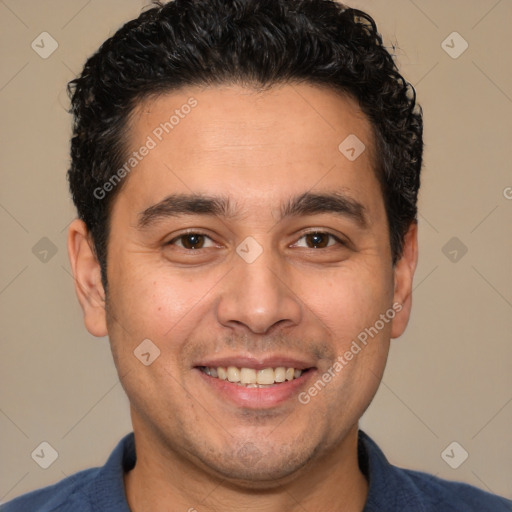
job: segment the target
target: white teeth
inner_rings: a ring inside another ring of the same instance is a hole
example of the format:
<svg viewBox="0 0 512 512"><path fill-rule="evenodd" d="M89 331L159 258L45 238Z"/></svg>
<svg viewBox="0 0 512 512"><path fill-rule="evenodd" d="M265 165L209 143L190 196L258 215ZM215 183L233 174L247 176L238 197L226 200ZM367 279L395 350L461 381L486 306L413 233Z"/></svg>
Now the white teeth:
<svg viewBox="0 0 512 512"><path fill-rule="evenodd" d="M240 382L240 371L238 368L231 366L230 365L227 369L227 377L228 381L235 383L236 382Z"/></svg>
<svg viewBox="0 0 512 512"><path fill-rule="evenodd" d="M256 370L255 370L251 368L241 368L240 373L240 382L243 384L256 384L257 380ZM260 383L259 380L258 383Z"/></svg>
<svg viewBox="0 0 512 512"><path fill-rule="evenodd" d="M275 381L279 383L284 382L286 379L286 368L284 367L279 367L275 369Z"/></svg>
<svg viewBox="0 0 512 512"><path fill-rule="evenodd" d="M300 377L304 371L290 367L280 367L272 368L270 367L258 370L251 368L244 367L240 368L232 366L226 367L200 367L203 372L212 377L217 378L248 387L267 387L276 383L282 383L286 381L290 381Z"/></svg>
<svg viewBox="0 0 512 512"><path fill-rule="evenodd" d="M257 372L257 383L260 384L274 384L275 380L275 376L273 368L264 368L266 369L262 369Z"/></svg>

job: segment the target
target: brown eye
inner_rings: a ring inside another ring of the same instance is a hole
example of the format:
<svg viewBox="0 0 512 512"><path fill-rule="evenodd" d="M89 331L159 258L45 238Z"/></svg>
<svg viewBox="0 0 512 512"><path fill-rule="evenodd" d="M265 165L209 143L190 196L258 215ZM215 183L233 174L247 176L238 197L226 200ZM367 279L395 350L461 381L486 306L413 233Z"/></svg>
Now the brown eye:
<svg viewBox="0 0 512 512"><path fill-rule="evenodd" d="M311 233L306 235L306 240L310 242L312 247L315 248L322 248L327 246L328 244L330 235L323 233Z"/></svg>
<svg viewBox="0 0 512 512"><path fill-rule="evenodd" d="M186 235L182 237L183 241L183 246L187 249L198 249L202 247L204 243L204 235L192 234L190 235Z"/></svg>
<svg viewBox="0 0 512 512"><path fill-rule="evenodd" d="M209 237L203 234L197 233L188 233L179 236L170 241L168 245L176 245L185 249L190 250L195 250L205 248L206 241L211 239ZM178 241L181 243L176 243Z"/></svg>
<svg viewBox="0 0 512 512"><path fill-rule="evenodd" d="M337 243L341 245L345 245L339 238L330 233L324 232L314 231L316 232L305 233L299 240L305 239L305 245L300 244L296 243L301 247L312 249L321 249L333 246ZM332 239L335 242L330 243Z"/></svg>

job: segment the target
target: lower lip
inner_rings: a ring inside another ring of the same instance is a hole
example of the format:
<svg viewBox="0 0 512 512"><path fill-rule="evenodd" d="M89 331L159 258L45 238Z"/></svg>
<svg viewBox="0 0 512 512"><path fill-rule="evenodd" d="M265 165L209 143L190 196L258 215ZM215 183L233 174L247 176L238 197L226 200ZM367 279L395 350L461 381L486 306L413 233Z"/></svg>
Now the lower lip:
<svg viewBox="0 0 512 512"><path fill-rule="evenodd" d="M298 394L301 388L305 387L307 383L315 372L314 368L309 370L298 378L268 387L262 388L250 388L217 378L212 377L206 374L197 368L195 368L204 382L224 399L228 399L238 406L256 409L266 409L274 407L285 402Z"/></svg>

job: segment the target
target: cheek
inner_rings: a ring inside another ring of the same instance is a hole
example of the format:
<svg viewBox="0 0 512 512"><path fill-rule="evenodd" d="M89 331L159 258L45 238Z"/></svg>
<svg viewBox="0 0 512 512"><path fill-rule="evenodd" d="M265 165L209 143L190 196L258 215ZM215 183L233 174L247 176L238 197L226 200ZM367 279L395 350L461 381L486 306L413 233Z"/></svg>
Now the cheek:
<svg viewBox="0 0 512 512"><path fill-rule="evenodd" d="M331 373L330 384L325 388L326 392L324 398L326 407L338 412L332 416L338 419L338 414L356 418L362 414L375 394L387 360L392 318L394 314L392 307L393 290L391 273L383 267L373 266L371 271L361 268L353 272L339 273L333 276L332 283L323 295L318 293L317 310L323 324L328 326L332 342L337 358L337 363L328 362L329 368L322 367L321 374ZM332 430L336 431L336 420L333 419Z"/></svg>
<svg viewBox="0 0 512 512"><path fill-rule="evenodd" d="M164 265L140 263L132 266L120 265L111 282L111 296L112 312L125 329L121 336L129 336L133 339L150 339L167 344L170 339L178 339L177 334L183 337L197 322L198 315L202 315L209 302L208 291L213 288L218 278L216 273L195 273L188 270L170 269Z"/></svg>
<svg viewBox="0 0 512 512"><path fill-rule="evenodd" d="M329 275L314 279L304 284L303 290L309 290L308 294L310 307L328 328L331 334L335 336L336 340L348 342L366 328L370 327L391 306L393 294L393 283L391 273L382 269L362 267L347 269L337 269Z"/></svg>

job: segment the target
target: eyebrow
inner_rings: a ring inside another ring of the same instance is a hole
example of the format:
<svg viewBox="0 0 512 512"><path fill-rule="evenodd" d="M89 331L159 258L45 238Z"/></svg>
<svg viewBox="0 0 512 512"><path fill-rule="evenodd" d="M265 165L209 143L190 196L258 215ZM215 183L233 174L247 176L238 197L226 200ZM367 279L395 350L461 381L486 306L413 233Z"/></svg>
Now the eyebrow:
<svg viewBox="0 0 512 512"><path fill-rule="evenodd" d="M138 229L143 229L169 217L178 217L184 215L205 215L232 219L240 216L242 212L237 212L229 198L225 196L209 196L193 194L172 194L139 213L137 225ZM325 213L330 213L352 220L360 227L364 229L368 228L369 224L364 205L352 198L339 192L335 193L311 193L307 192L291 198L280 207L280 221L286 218L297 216L315 215Z"/></svg>

